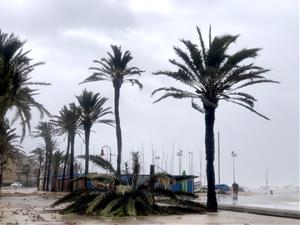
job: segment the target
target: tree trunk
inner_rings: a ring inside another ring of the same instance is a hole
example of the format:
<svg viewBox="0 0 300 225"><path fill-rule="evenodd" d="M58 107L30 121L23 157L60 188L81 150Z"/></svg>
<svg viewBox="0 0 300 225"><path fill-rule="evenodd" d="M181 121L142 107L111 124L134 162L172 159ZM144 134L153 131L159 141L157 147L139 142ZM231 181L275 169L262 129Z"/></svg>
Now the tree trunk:
<svg viewBox="0 0 300 225"><path fill-rule="evenodd" d="M52 179L51 186L51 192L56 192L57 190L56 185L57 187L57 180L59 165L56 165L55 163L54 168Z"/></svg>
<svg viewBox="0 0 300 225"><path fill-rule="evenodd" d="M90 136L90 132L91 126L87 125L84 126L85 134L85 176L87 176L89 172L89 146ZM87 179L85 179L85 186L87 189Z"/></svg>
<svg viewBox="0 0 300 225"><path fill-rule="evenodd" d="M62 178L61 191L64 191L64 184L65 180L66 166L68 161L70 146L70 135L68 134L67 142L67 146L65 160L63 168L63 174Z"/></svg>
<svg viewBox="0 0 300 225"><path fill-rule="evenodd" d="M216 212L218 207L217 198L216 200L215 183L214 161L214 130L215 112L215 108L214 108L210 106L204 106L205 112L205 124L206 128L205 133L205 138L206 158L207 164L206 168L207 176L207 186L208 190L207 195L207 207L209 211Z"/></svg>
<svg viewBox="0 0 300 225"><path fill-rule="evenodd" d="M41 169L42 161L40 161L39 164L38 172L37 177L37 182L36 186L38 191L40 190L40 179Z"/></svg>
<svg viewBox="0 0 300 225"><path fill-rule="evenodd" d="M71 134L71 141L70 139L71 145L70 166L69 182L69 189L72 193L73 191L73 183L72 181L74 177L74 150L75 138L75 134Z"/></svg>
<svg viewBox="0 0 300 225"><path fill-rule="evenodd" d="M1 156L0 163L0 191L1 193L1 189L3 185L3 175L4 171L3 166L2 158Z"/></svg>
<svg viewBox="0 0 300 225"><path fill-rule="evenodd" d="M49 186L51 171L52 167L51 169L52 165L52 152L53 150L51 146L51 149L49 151L48 162L47 175L46 190L47 191L49 191Z"/></svg>
<svg viewBox="0 0 300 225"><path fill-rule="evenodd" d="M122 145L122 137L120 123L119 108L120 90L120 86L116 85L114 85L114 104L115 118L116 128L117 146L117 152L118 150L117 159L117 176L120 176L121 172L121 163Z"/></svg>
<svg viewBox="0 0 300 225"><path fill-rule="evenodd" d="M43 189L41 190L45 191L46 189L46 185L47 175L48 161L48 154L47 149L46 147L45 158L45 163L44 170L44 174L43 178L44 176L43 183Z"/></svg>

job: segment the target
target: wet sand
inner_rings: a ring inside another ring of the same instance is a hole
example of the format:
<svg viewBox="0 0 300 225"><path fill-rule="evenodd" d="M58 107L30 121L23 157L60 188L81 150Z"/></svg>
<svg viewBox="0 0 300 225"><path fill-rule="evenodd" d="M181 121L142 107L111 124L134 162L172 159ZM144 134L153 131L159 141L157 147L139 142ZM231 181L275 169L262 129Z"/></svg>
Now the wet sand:
<svg viewBox="0 0 300 225"><path fill-rule="evenodd" d="M221 211L217 213L210 213L202 215L182 215L178 216L174 215L170 216L158 216L123 218L107 218L90 216L76 215L72 214L66 215L62 215L57 212L57 208L54 209L49 207L61 194L40 192L36 192L32 190L21 189L17 190L4 190L0 198L0 225L21 225L25 224L30 225L76 225L113 224L206 224L215 225L219 224L234 225L253 225L280 224L284 225L295 224L299 224L300 220L282 218L278 217L264 216L252 214L227 211Z"/></svg>

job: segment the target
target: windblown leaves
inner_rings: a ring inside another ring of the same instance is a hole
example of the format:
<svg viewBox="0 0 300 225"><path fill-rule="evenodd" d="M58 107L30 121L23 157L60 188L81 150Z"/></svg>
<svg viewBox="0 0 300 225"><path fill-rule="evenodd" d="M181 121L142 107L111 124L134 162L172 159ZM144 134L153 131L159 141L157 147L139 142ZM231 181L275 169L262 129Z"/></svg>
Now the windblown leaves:
<svg viewBox="0 0 300 225"><path fill-rule="evenodd" d="M199 45L195 44L188 40L181 40L187 52L178 47L173 48L180 61L174 59L170 59L170 63L177 67L177 71L158 71L153 75L164 75L170 77L179 81L194 89L195 92L181 90L173 87L164 87L154 90L152 94L161 93L160 97L153 102L155 103L169 97L180 99L183 98L191 98L192 100L192 107L203 114L204 109L193 101L195 98L201 100L205 106L216 108L220 100L223 100L237 104L266 119L268 118L254 110L255 98L249 94L242 92L237 92L241 89L252 85L264 83L279 83L276 81L265 78L264 74L270 70L252 64L244 64L244 61L255 58L261 49L259 48L245 48L232 54L228 53L229 48L237 39L240 35L232 35L228 34L220 36L217 36L212 39L211 34L211 27L209 33L209 43L208 48L205 44L200 30L197 26L197 30L199 37Z"/></svg>

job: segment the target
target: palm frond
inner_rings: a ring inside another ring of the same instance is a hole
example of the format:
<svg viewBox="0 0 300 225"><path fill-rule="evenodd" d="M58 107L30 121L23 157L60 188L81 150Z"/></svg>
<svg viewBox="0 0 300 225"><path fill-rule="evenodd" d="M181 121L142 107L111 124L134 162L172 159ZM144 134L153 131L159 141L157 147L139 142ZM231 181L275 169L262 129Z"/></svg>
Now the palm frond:
<svg viewBox="0 0 300 225"><path fill-rule="evenodd" d="M233 103L234 103L243 107L247 109L261 117L267 120L271 120L269 118L258 112L252 108L242 103L232 100L226 100Z"/></svg>
<svg viewBox="0 0 300 225"><path fill-rule="evenodd" d="M87 189L80 189L75 191L74 191L57 200L53 203L52 203L51 207L53 207L66 203L72 202L76 200L76 197L80 196L82 194L87 192Z"/></svg>
<svg viewBox="0 0 300 225"><path fill-rule="evenodd" d="M89 155L88 159L96 165L105 170L110 171L114 173L116 173L115 169L113 167L109 161L105 159L98 155ZM82 158L84 159L87 157L84 155L79 155L78 158Z"/></svg>
<svg viewBox="0 0 300 225"><path fill-rule="evenodd" d="M205 113L204 109L200 107L197 103L194 102L194 99L191 100L192 107L196 110L201 113Z"/></svg>

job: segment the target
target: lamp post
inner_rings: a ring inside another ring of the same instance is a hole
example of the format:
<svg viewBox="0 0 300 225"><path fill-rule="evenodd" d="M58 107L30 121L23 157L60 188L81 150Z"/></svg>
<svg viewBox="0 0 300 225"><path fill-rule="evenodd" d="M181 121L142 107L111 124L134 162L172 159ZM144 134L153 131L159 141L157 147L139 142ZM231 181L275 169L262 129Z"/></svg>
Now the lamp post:
<svg viewBox="0 0 300 225"><path fill-rule="evenodd" d="M233 151L232 150L231 155L233 159L233 183L235 183L235 157L237 157L237 154Z"/></svg>
<svg viewBox="0 0 300 225"><path fill-rule="evenodd" d="M179 157L179 175L181 175L181 167L182 159L183 151L181 150L177 152L177 156Z"/></svg>

